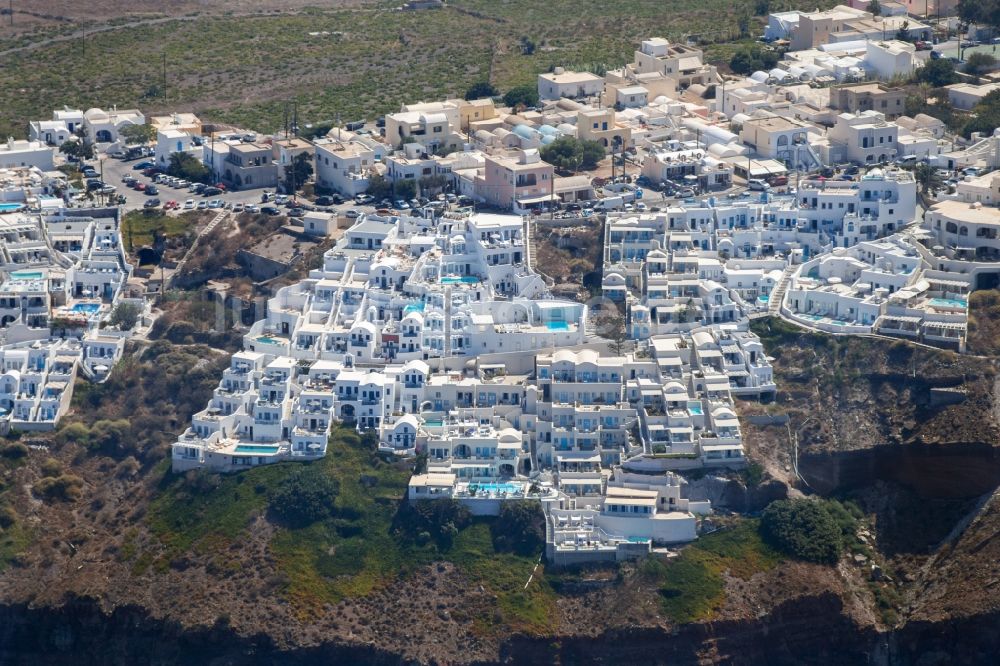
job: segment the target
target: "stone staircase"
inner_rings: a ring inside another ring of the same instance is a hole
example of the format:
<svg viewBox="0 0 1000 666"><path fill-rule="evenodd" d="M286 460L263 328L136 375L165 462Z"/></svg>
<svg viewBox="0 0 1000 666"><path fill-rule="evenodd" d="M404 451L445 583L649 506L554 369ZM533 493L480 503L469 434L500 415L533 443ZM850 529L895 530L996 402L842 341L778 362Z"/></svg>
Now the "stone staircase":
<svg viewBox="0 0 1000 666"><path fill-rule="evenodd" d="M768 302L768 314L778 314L787 288L792 275L796 270L795 266L790 265L785 268L779 281L775 288L770 295Z"/></svg>
<svg viewBox="0 0 1000 666"><path fill-rule="evenodd" d="M169 279L171 286L176 276L181 274L185 265L189 258L197 247L201 239L210 233L224 220L229 216L230 211L222 208L217 214L203 230L197 236L189 249L178 263Z"/></svg>

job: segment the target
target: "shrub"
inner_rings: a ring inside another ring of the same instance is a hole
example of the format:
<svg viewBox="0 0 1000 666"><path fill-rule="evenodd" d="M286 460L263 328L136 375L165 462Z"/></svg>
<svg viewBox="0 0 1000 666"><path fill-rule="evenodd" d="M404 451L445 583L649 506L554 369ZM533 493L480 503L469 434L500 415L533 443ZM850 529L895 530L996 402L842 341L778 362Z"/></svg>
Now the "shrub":
<svg viewBox="0 0 1000 666"><path fill-rule="evenodd" d="M856 528L856 519L850 510L836 502L821 500L802 499L798 500L779 500L769 505L762 515L761 524L762 534L772 545L793 556L811 562L831 564L836 562L844 548L846 541L845 536L852 534Z"/></svg>
<svg viewBox="0 0 1000 666"><path fill-rule="evenodd" d="M503 101L506 106L513 108L520 106L527 107L534 107L538 105L539 99L537 89L535 85L523 85L510 89L503 97Z"/></svg>
<svg viewBox="0 0 1000 666"><path fill-rule="evenodd" d="M544 546L545 536L544 516L539 501L506 501L502 503L498 519L492 523L491 530L495 550L512 552L522 555L535 555L541 551Z"/></svg>
<svg viewBox="0 0 1000 666"><path fill-rule="evenodd" d="M79 422L75 422L67 425L60 429L56 435L57 440L61 443L68 443L72 442L87 445L90 438L90 429L84 424Z"/></svg>
<svg viewBox="0 0 1000 666"><path fill-rule="evenodd" d="M41 465L41 472L44 477L58 477L62 471L62 466L60 462L53 458L47 458Z"/></svg>
<svg viewBox="0 0 1000 666"><path fill-rule="evenodd" d="M759 70L767 71L775 67L780 57L776 52L765 49L758 44L752 44L740 48L733 55L729 64L732 71L739 74L748 75Z"/></svg>
<svg viewBox="0 0 1000 666"><path fill-rule="evenodd" d="M34 485L33 490L37 495L47 499L54 499L66 501L74 501L80 498L82 494L83 481L80 477L69 474L64 474L55 478L47 477L40 480Z"/></svg>
<svg viewBox="0 0 1000 666"><path fill-rule="evenodd" d="M944 59L931 59L915 73L918 81L926 83L934 87L942 87L954 83L956 79L956 75L954 65L950 60Z"/></svg>
<svg viewBox="0 0 1000 666"><path fill-rule="evenodd" d="M139 307L132 303L122 302L117 305L112 312L108 322L112 325L116 326L123 331L133 329L137 323L140 315L140 311Z"/></svg>
<svg viewBox="0 0 1000 666"><path fill-rule="evenodd" d="M26 457L29 453L28 447L22 443L16 442L12 442L3 445L0 449L0 456L10 459L20 459Z"/></svg>
<svg viewBox="0 0 1000 666"><path fill-rule="evenodd" d="M6 529L17 523L18 516L14 509L9 506L0 507L0 529Z"/></svg>
<svg viewBox="0 0 1000 666"><path fill-rule="evenodd" d="M339 489L337 481L325 474L319 465L310 465L296 470L282 481L269 498L269 508L273 515L286 525L295 528L304 527L330 517Z"/></svg>
<svg viewBox="0 0 1000 666"><path fill-rule="evenodd" d="M456 500L450 499L424 500L404 505L397 518L401 531L410 538L421 542L426 537L420 533L425 533L435 540L440 547L445 548L450 547L454 539L462 529L471 524L472 516L468 509Z"/></svg>
<svg viewBox="0 0 1000 666"><path fill-rule="evenodd" d="M469 100L474 100L491 97L494 97L499 94L495 87L488 81L483 80L475 83L466 91L464 99Z"/></svg>

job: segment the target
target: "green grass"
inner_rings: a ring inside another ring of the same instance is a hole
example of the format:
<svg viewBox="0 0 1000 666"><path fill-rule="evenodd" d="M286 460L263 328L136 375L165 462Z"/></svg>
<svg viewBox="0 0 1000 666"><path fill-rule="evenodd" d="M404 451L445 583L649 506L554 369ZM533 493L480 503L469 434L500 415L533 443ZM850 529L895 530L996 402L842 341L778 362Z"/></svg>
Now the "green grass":
<svg viewBox="0 0 1000 666"><path fill-rule="evenodd" d="M0 531L0 572L6 569L11 563L14 557L26 549L32 542L32 532L19 521L6 529Z"/></svg>
<svg viewBox="0 0 1000 666"><path fill-rule="evenodd" d="M454 0L442 11L394 12L395 1L362 8L314 9L298 14L249 17L219 16L100 32L88 37L84 54L81 40L66 41L0 57L0 135L25 136L28 119L49 117L52 109L66 104L84 109L97 105L139 106L146 110L192 109L208 118L262 131L279 129L286 102L297 102L301 125L376 116L397 109L401 103L460 95L476 80L489 79L503 90L524 83L534 83L536 74L557 65L601 72L629 61L641 38L662 35L678 41L692 34L711 44L736 38L739 8L753 6L749 1L674 0L668 8L656 0L609 3L598 0L553 0L542 3L526 0ZM785 5L808 9L833 3L793 0ZM519 45L525 36L537 45L533 54L525 55ZM167 62L167 98L162 97L162 58Z"/></svg>
<svg viewBox="0 0 1000 666"><path fill-rule="evenodd" d="M328 603L363 596L412 575L420 567L438 560L452 561L474 586L481 585L495 595L503 627L539 633L549 629L557 616L553 591L540 575L525 592L524 587L535 566L537 556L524 556L494 550L489 519L476 519L459 533L450 546L414 543L399 537L393 527L410 478L407 466L380 460L369 440L348 429L339 427L333 434L326 458L312 463L337 480L339 487L333 518L299 529L279 528L268 546L283 580L281 594L303 618ZM200 477L196 482L172 476L164 477L158 496L151 502L147 524L163 546L163 554L138 553L130 543L127 554L136 575L168 566L170 561L189 552L205 557L225 570L227 549L245 534L251 521L266 510L268 494L299 462L253 468L237 475ZM492 613L488 617L472 618L476 631L489 634L500 630Z"/></svg>
<svg viewBox="0 0 1000 666"><path fill-rule="evenodd" d="M678 557L672 560L664 560L653 556L642 564L641 574L656 583L660 590L662 611L675 623L686 623L710 619L725 603L723 573L747 580L756 573L770 569L780 561L781 556L761 540L757 520L743 520L733 527L705 536L684 549Z"/></svg>
<svg viewBox="0 0 1000 666"><path fill-rule="evenodd" d="M186 213L176 216L170 216L155 210L135 210L126 214L123 221L123 228L125 232L126 243L131 243L132 248L153 245L154 237L157 233L166 238L174 238L186 235L191 229L199 216L195 213Z"/></svg>

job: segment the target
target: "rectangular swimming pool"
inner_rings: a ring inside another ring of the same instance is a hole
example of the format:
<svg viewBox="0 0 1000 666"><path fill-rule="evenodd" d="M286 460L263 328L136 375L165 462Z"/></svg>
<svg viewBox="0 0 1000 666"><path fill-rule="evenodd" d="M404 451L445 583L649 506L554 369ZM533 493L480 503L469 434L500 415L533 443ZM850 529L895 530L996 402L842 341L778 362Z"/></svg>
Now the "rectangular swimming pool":
<svg viewBox="0 0 1000 666"><path fill-rule="evenodd" d="M509 494L522 491L524 485L515 483L501 483L487 482L489 483L470 484L469 486L470 490L474 488L479 492L505 492Z"/></svg>
<svg viewBox="0 0 1000 666"><path fill-rule="evenodd" d="M434 427L438 427L443 425L443 419L426 419L422 422L427 426Z"/></svg>
<svg viewBox="0 0 1000 666"><path fill-rule="evenodd" d="M479 278L472 276L445 276L440 279L441 284L445 284L445 285L461 283L470 284L474 284L479 282Z"/></svg>
<svg viewBox="0 0 1000 666"><path fill-rule="evenodd" d="M15 212L23 208L23 204L15 203L0 203L0 213L4 213Z"/></svg>
<svg viewBox="0 0 1000 666"><path fill-rule="evenodd" d="M958 299L933 298L928 302L933 306L945 308L965 309L968 305L966 300Z"/></svg>
<svg viewBox="0 0 1000 666"><path fill-rule="evenodd" d="M271 454L277 453L279 449L279 446L256 445L248 445L240 444L235 447L235 452L240 453L248 453Z"/></svg>
<svg viewBox="0 0 1000 666"><path fill-rule="evenodd" d="M273 338L266 336L261 336L257 338L257 341L266 344L279 344L279 341Z"/></svg>
<svg viewBox="0 0 1000 666"><path fill-rule="evenodd" d="M553 331L569 331L569 324L564 321L551 321L546 323L548 330Z"/></svg>
<svg viewBox="0 0 1000 666"><path fill-rule="evenodd" d="M703 411L702 404L698 401L688 401L688 411L693 415L703 415Z"/></svg>
<svg viewBox="0 0 1000 666"><path fill-rule="evenodd" d="M75 313L80 313L93 314L99 311L101 307L101 305L97 303L77 303L72 306L71 311Z"/></svg>
<svg viewBox="0 0 1000 666"><path fill-rule="evenodd" d="M11 273L11 278L17 280L35 280L43 278L43 273L40 271L16 271Z"/></svg>

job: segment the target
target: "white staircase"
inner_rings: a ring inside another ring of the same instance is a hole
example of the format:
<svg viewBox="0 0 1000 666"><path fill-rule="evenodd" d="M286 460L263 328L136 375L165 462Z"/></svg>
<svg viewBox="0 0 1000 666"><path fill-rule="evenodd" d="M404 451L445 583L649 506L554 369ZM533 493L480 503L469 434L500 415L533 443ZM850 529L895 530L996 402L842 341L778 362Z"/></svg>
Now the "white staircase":
<svg viewBox="0 0 1000 666"><path fill-rule="evenodd" d="M776 314L780 312L780 308L792 274L797 270L795 266L790 265L785 268L779 281L775 288L770 294L768 302L768 314Z"/></svg>

